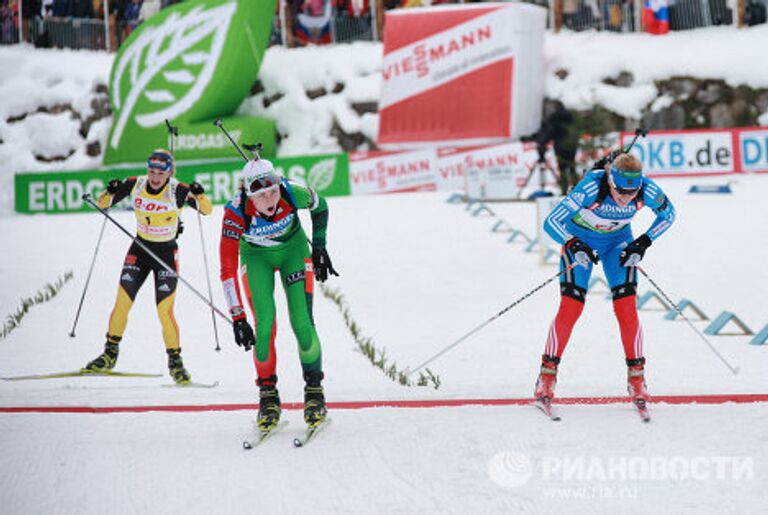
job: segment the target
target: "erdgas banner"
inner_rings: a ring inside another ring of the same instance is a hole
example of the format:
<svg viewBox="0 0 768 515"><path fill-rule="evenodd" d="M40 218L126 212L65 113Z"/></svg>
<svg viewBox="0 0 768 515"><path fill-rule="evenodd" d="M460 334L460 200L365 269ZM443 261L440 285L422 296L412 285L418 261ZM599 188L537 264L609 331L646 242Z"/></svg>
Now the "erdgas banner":
<svg viewBox="0 0 768 515"><path fill-rule="evenodd" d="M437 146L486 144L511 140L539 130L544 89L544 36L547 10L537 6L521 3L489 3L469 5L433 7L429 9L401 9L387 12L384 35L384 52L378 138L378 146L388 149L399 149Z"/></svg>
<svg viewBox="0 0 768 515"><path fill-rule="evenodd" d="M113 122L104 154L104 164L144 162L154 148L162 147L171 148L164 120L169 119L180 131L175 150L178 159L232 158L234 151L227 140L211 122L220 117L237 141L264 143L264 155L276 154L275 126L273 121L247 116L231 116L246 97L257 78L272 26L276 0L187 0L162 11L141 24L124 43L116 55L109 79L110 99L113 111Z"/></svg>
<svg viewBox="0 0 768 515"><path fill-rule="evenodd" d="M29 214L40 213L66 213L92 210L82 199L82 194L89 193L94 197L105 190L107 182L113 178L122 178L146 174L146 167L105 170L93 170L73 172L33 173L20 173L15 176L16 212ZM323 196L344 196L350 194L347 154L323 155L273 159L277 171L293 182L310 186ZM239 186L243 160L234 160L214 163L179 164L175 176L184 183L196 181L202 184L213 204L223 204L230 200Z"/></svg>

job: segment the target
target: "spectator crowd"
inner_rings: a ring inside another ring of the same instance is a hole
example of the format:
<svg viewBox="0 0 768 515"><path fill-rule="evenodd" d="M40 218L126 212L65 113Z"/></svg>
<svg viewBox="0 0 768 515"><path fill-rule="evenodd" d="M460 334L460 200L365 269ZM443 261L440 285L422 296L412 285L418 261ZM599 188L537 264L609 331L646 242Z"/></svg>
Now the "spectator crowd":
<svg viewBox="0 0 768 515"><path fill-rule="evenodd" d="M116 50L138 25L162 9L184 0L0 0L0 44L11 44L24 41L41 46L51 46ZM446 4L483 2L477 0L278 0L270 43L290 46L316 45L357 40L381 39L384 11L399 8L425 7ZM636 31L635 0L558 0L553 3L557 19L561 21L563 27L573 30L591 29L621 31ZM724 0L657 0L669 6L669 29L676 30L732 22L735 16ZM743 22L746 26L765 22L768 0L745 0ZM549 8L553 0L523 0ZM110 41L104 41L104 22L109 24ZM701 2L707 2L708 9L704 10Z"/></svg>

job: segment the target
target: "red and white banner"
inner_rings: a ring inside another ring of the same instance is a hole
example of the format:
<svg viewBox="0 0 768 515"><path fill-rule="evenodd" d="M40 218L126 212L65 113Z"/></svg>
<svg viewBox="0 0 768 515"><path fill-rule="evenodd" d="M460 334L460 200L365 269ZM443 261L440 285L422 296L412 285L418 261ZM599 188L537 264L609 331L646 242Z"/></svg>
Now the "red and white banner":
<svg viewBox="0 0 768 515"><path fill-rule="evenodd" d="M413 148L421 146L484 144L517 138L536 131L541 123L541 106L544 91L543 40L546 21L546 10L529 4L486 3L425 9L403 9L387 12L384 36L383 78L379 110L378 145L383 148Z"/></svg>
<svg viewBox="0 0 768 515"><path fill-rule="evenodd" d="M436 153L434 149L423 149L418 151L406 152L355 152L349 154L350 189L352 195L379 193L409 192L420 191L434 191L436 187L435 175L436 163Z"/></svg>
<svg viewBox="0 0 768 515"><path fill-rule="evenodd" d="M437 177L439 190L461 190L466 188L473 198L515 198L538 159L538 153L534 146L517 142L490 146L439 149ZM534 184L538 185L540 179L536 176ZM483 191L482 195L476 192Z"/></svg>
<svg viewBox="0 0 768 515"><path fill-rule="evenodd" d="M438 190L463 191L468 188L483 189L483 195L472 195L477 198L516 198L519 191L529 179L531 187L538 187L544 170L534 170L539 155L534 144L508 143L499 145L443 148L438 149L428 148L415 151L385 152L358 152L349 154L351 195ZM546 177L548 186L556 185L555 177ZM550 149L548 156L555 168L554 158Z"/></svg>

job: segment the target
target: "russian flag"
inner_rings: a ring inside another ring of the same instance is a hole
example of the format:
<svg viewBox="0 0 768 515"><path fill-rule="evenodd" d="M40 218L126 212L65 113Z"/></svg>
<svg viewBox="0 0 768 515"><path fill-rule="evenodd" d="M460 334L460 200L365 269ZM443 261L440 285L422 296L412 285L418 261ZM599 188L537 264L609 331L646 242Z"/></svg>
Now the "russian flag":
<svg viewBox="0 0 768 515"><path fill-rule="evenodd" d="M645 0L644 17L645 30L649 33L659 35L665 34L669 32L669 17L668 0Z"/></svg>

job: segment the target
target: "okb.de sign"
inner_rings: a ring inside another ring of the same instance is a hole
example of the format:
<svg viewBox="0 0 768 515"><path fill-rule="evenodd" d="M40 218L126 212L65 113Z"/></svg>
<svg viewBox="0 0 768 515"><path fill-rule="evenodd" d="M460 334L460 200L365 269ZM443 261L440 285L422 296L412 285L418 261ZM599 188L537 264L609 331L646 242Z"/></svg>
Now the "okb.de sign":
<svg viewBox="0 0 768 515"><path fill-rule="evenodd" d="M738 128L734 129L708 129L665 131L653 131L646 138L637 140L632 152L639 156L647 174L653 177L678 176L694 176L748 172L768 172L768 130L760 128ZM634 136L630 133L623 133L622 144L626 145Z"/></svg>

